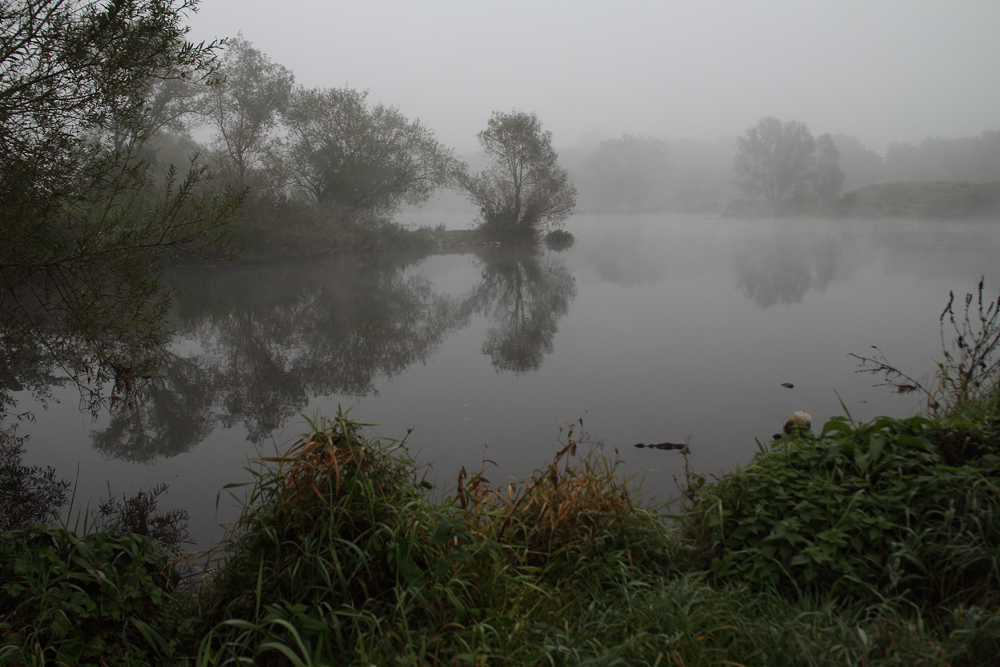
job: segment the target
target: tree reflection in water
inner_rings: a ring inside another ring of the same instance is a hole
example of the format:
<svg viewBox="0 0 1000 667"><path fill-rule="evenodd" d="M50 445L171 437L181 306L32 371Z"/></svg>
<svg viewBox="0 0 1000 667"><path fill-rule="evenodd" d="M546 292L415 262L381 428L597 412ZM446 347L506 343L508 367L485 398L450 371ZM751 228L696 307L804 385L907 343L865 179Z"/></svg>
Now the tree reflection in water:
<svg viewBox="0 0 1000 667"><path fill-rule="evenodd" d="M835 276L841 241L833 237L823 237L776 235L760 241L748 243L744 249L735 256L735 267L737 278L737 287L760 308L767 308L776 304L789 305L799 303L810 290L823 291Z"/></svg>
<svg viewBox="0 0 1000 667"><path fill-rule="evenodd" d="M464 325L469 319L458 301L436 293L426 278L404 272L414 257L363 261L337 258L305 266L277 266L187 271L174 276L181 292L171 318L176 330L175 353L164 365L161 382L136 409L114 411L109 427L93 433L94 446L109 456L132 461L150 461L159 456L172 456L190 450L218 426L244 425L252 442L261 442L304 407L312 396L336 394L364 396L375 392L375 379L396 376L414 362L427 360L447 332Z"/></svg>
<svg viewBox="0 0 1000 667"><path fill-rule="evenodd" d="M471 309L490 319L492 325L481 348L497 370L520 373L539 369L545 355L552 352L552 343L559 319L566 314L570 303L576 295L575 279L562 260L548 253L523 249L494 249L480 255L481 280L466 301Z"/></svg>
<svg viewBox="0 0 1000 667"><path fill-rule="evenodd" d="M94 446L107 456L141 463L191 450L216 428L243 425L251 442L262 442L304 408L312 397L338 394L359 397L377 394L376 380L395 377L417 362L427 362L448 333L466 326L475 312L492 322L482 349L497 369L524 372L536 369L551 350L558 323L576 294L575 280L561 259L540 251L496 250L477 256L482 278L467 296L455 297L439 294L426 277L405 270L420 258L332 259L308 265L189 270L173 276L181 292L171 316L176 332L173 353L166 358L158 384L140 405L113 411L110 425L92 433Z"/></svg>

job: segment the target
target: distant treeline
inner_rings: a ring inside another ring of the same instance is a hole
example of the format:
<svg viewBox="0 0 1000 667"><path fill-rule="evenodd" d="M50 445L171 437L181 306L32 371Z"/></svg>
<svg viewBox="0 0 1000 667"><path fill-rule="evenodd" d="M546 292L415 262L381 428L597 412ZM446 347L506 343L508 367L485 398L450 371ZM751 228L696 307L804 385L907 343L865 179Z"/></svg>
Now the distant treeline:
<svg viewBox="0 0 1000 667"><path fill-rule="evenodd" d="M437 140L430 128L407 118L395 107L369 101L365 90L306 88L295 84L293 73L270 59L240 36L230 40L218 67L224 83L209 87L169 81L148 90L151 114L136 153L154 166L183 165L193 153L211 170L217 183L247 191L236 239L249 256L313 255L336 251L428 244L428 234L414 234L394 221L403 206L424 204L440 189L467 192L473 181L461 178L465 168L483 161L481 156L457 156ZM968 185L1000 182L1000 129L962 138L928 138L918 144L891 143L882 156L855 137L839 134L813 136L804 122L765 117L741 135L712 142L627 134L617 137L585 135L576 146L560 148L558 158L577 192L576 211L590 213L693 212L741 216L780 215L848 215L957 217L996 214L994 191ZM459 195L436 199L436 210L455 210Z"/></svg>
<svg viewBox="0 0 1000 667"><path fill-rule="evenodd" d="M1000 180L1000 131L987 131L978 136L957 138L928 138L918 144L891 143L882 156L855 137L841 134L830 135L838 154L837 163L843 175L840 200L820 211L814 207L808 212L860 216L972 217L997 215L996 182ZM738 151L738 139L728 138L713 142L693 140L669 140L639 135L625 135L619 138L585 142L561 152L579 189L578 210L591 213L686 212L728 212L751 215L764 209L763 201L742 200L733 167Z"/></svg>
<svg viewBox="0 0 1000 667"><path fill-rule="evenodd" d="M941 181L919 182L912 181L869 185L842 196L839 213L847 217L897 217L951 219L964 218L1000 218L1000 181L977 184L966 182Z"/></svg>

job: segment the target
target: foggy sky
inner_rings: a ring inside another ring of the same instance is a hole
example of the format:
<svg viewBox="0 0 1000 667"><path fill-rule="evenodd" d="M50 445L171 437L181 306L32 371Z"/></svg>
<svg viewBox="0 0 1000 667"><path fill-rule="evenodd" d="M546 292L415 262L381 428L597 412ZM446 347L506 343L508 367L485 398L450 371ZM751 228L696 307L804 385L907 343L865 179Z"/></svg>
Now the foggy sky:
<svg viewBox="0 0 1000 667"><path fill-rule="evenodd" d="M709 140L738 135L764 115L806 122L814 134L828 132L854 135L880 153L891 140L916 143L928 136L968 136L1000 128L1000 1L996 0L735 1L437 0L202 0L199 13L189 16L192 40L234 36L239 32L273 60L293 70L299 85L369 89L370 100L395 105L409 118L419 117L446 144L462 152L475 151L476 135L494 110L535 111L557 146L572 146L584 136L599 139L641 133L668 138L690 137Z"/></svg>

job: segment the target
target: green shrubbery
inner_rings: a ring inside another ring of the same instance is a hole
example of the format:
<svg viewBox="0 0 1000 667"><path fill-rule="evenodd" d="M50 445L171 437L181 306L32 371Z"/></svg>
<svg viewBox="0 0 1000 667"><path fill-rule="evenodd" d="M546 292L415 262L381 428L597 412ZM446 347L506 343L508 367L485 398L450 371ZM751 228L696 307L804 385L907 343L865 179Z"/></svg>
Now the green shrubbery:
<svg viewBox="0 0 1000 667"><path fill-rule="evenodd" d="M899 596L919 606L971 602L996 606L1000 585L1000 452L997 440L975 442L963 437L959 445L966 451L951 453L952 432L923 417L899 420L882 417L868 424L854 425L846 418L836 418L825 424L821 438L806 437L779 442L763 450L739 474L723 476L717 483L688 491L692 505L681 521L687 538L700 546L708 567L721 579L759 588L775 587L787 592L803 591L875 602Z"/></svg>
<svg viewBox="0 0 1000 667"><path fill-rule="evenodd" d="M7 541L0 551L0 664L72 665L83 664L156 664L175 656L178 634L194 631L197 620L180 613L175 596L176 573L160 546L152 539L133 534L93 533L81 537L68 529L46 525L6 533Z"/></svg>

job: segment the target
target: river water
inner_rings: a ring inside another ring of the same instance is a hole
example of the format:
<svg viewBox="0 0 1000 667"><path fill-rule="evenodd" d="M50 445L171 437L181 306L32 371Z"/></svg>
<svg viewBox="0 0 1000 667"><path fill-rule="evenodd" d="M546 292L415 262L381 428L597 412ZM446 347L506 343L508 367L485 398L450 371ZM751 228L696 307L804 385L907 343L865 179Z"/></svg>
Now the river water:
<svg viewBox="0 0 1000 667"><path fill-rule="evenodd" d="M76 508L94 507L105 497L170 484L159 508L186 507L198 549L218 540L220 524L235 519L238 507L222 486L247 481L248 458L275 453L306 429L304 418L347 410L383 437L406 440L430 479L446 490L463 466L471 471L492 460L487 476L494 484L544 465L558 449L561 430L575 424L623 461L623 473L636 475L649 499L669 499L685 463L678 452L635 448L634 443L690 442L690 466L712 475L746 463L796 409L811 412L815 430L845 408L859 421L881 414L905 417L920 408L920 398L873 386L877 378L861 373L849 353L870 354L876 344L893 364L918 378L929 378L941 356L939 316L952 291L962 297L985 275L987 297L1000 289L1000 229L996 223L908 221L743 221L663 215L643 216L576 216L566 223L577 242L563 252L465 248L422 257L345 258L177 271L174 278L181 290L170 320L176 334L162 387L139 412L91 418L71 390L54 389L46 409L19 395L19 408L35 408L38 420L21 428L30 436L24 463L54 466L61 476L77 481Z"/></svg>

